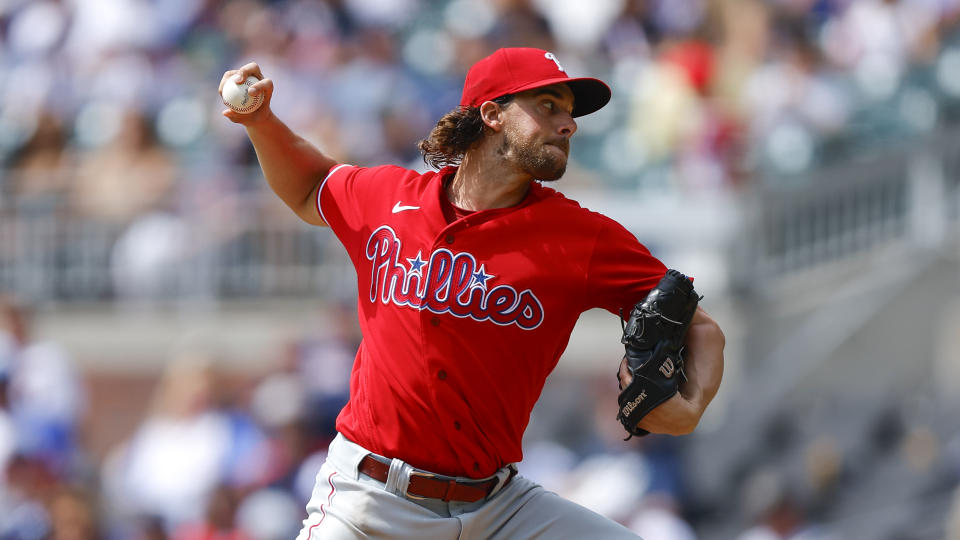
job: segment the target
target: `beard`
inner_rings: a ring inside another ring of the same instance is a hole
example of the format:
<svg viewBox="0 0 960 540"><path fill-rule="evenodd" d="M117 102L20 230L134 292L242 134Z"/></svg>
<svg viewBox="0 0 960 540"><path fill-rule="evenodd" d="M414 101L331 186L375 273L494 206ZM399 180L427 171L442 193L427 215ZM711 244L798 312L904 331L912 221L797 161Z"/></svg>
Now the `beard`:
<svg viewBox="0 0 960 540"><path fill-rule="evenodd" d="M554 181L560 179L565 172L569 150L569 140L561 137L553 141L543 142L523 138L508 129L499 149L499 153L506 158L511 158L521 169L537 179L543 181ZM559 149L562 153L561 157L554 149Z"/></svg>

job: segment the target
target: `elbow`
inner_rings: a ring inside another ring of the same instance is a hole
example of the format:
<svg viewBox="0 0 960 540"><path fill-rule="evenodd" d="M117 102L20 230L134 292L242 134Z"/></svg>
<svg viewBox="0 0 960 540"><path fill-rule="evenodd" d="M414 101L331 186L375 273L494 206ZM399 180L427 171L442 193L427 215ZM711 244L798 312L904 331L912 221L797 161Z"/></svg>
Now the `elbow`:
<svg viewBox="0 0 960 540"><path fill-rule="evenodd" d="M725 335L719 325L714 322L713 327L714 338L717 344L718 348L722 351L725 347L726 339Z"/></svg>

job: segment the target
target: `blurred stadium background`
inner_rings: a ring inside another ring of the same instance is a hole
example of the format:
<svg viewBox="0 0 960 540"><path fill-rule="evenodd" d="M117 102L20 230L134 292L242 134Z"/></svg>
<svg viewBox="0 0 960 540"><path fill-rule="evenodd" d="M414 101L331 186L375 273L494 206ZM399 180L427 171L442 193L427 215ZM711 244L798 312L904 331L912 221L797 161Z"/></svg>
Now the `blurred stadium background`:
<svg viewBox="0 0 960 540"><path fill-rule="evenodd" d="M611 106L581 121L562 191L624 223L667 264L696 276L704 303L728 333L727 367L722 390L695 435L622 441L613 399L619 325L607 313L586 313L530 422L522 471L550 488L624 523L650 539L960 539L960 249L960 0L1 0L0 9L0 345L0 539L289 539L295 535L345 388L358 337L352 269L330 231L304 226L266 190L243 130L221 118L216 86L223 71L255 59L277 84L274 106L281 118L339 160L359 164L397 163L423 169L415 145L440 115L456 105L465 68L498 46L535 46L554 50L570 74L602 76L615 90Z"/></svg>

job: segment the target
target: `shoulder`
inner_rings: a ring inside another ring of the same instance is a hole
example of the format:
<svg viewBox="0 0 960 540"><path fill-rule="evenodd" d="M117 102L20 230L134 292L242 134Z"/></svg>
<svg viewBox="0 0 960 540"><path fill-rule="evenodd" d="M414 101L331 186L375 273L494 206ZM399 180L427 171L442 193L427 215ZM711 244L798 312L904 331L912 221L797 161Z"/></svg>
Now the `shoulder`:
<svg viewBox="0 0 960 540"><path fill-rule="evenodd" d="M536 203L530 206L539 207L539 211L545 214L554 216L566 222L582 227L587 227L596 230L612 228L620 230L624 228L620 223L600 212L589 209L583 206L577 201L552 188L545 186L535 182L532 187L532 195Z"/></svg>
<svg viewBox="0 0 960 540"><path fill-rule="evenodd" d="M360 166L344 163L333 166L328 174L329 178L335 175L358 176L369 178L380 178L409 179L428 176L432 174L435 175L435 171L424 173L394 165L364 166Z"/></svg>
<svg viewBox="0 0 960 540"><path fill-rule="evenodd" d="M589 247L602 256L622 257L624 252L635 252L643 256L649 256L649 249L641 242L636 234L616 220L600 212L584 207L578 202L551 188L535 184L533 195L537 198L537 203L530 206L541 208L531 217L552 235L562 237L567 245L576 242Z"/></svg>
<svg viewBox="0 0 960 540"><path fill-rule="evenodd" d="M349 164L338 164L330 170L324 182L340 185L357 190L367 191L372 195L378 194L385 195L395 193L399 191L407 193L423 191L442 171L432 171L422 172L394 165L383 165L366 167Z"/></svg>

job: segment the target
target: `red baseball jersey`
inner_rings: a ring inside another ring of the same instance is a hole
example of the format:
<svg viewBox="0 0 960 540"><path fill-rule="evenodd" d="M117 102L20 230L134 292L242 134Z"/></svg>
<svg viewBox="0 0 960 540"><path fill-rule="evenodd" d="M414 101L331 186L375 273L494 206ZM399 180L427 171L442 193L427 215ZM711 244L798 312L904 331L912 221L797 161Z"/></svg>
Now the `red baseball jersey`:
<svg viewBox="0 0 960 540"><path fill-rule="evenodd" d="M521 203L509 208L478 211L449 223L444 216L444 178L455 173L453 168L423 174L393 166L364 168L340 164L329 173L317 197L318 211L345 247L357 271L359 321L363 336L351 374L350 398L337 420L337 429L349 439L378 454L401 459L416 467L448 475L483 477L512 462L522 460L521 439L545 381L564 350L580 313L595 307L626 313L661 279L666 269L635 237L612 219L585 209L556 191L534 182Z"/></svg>

